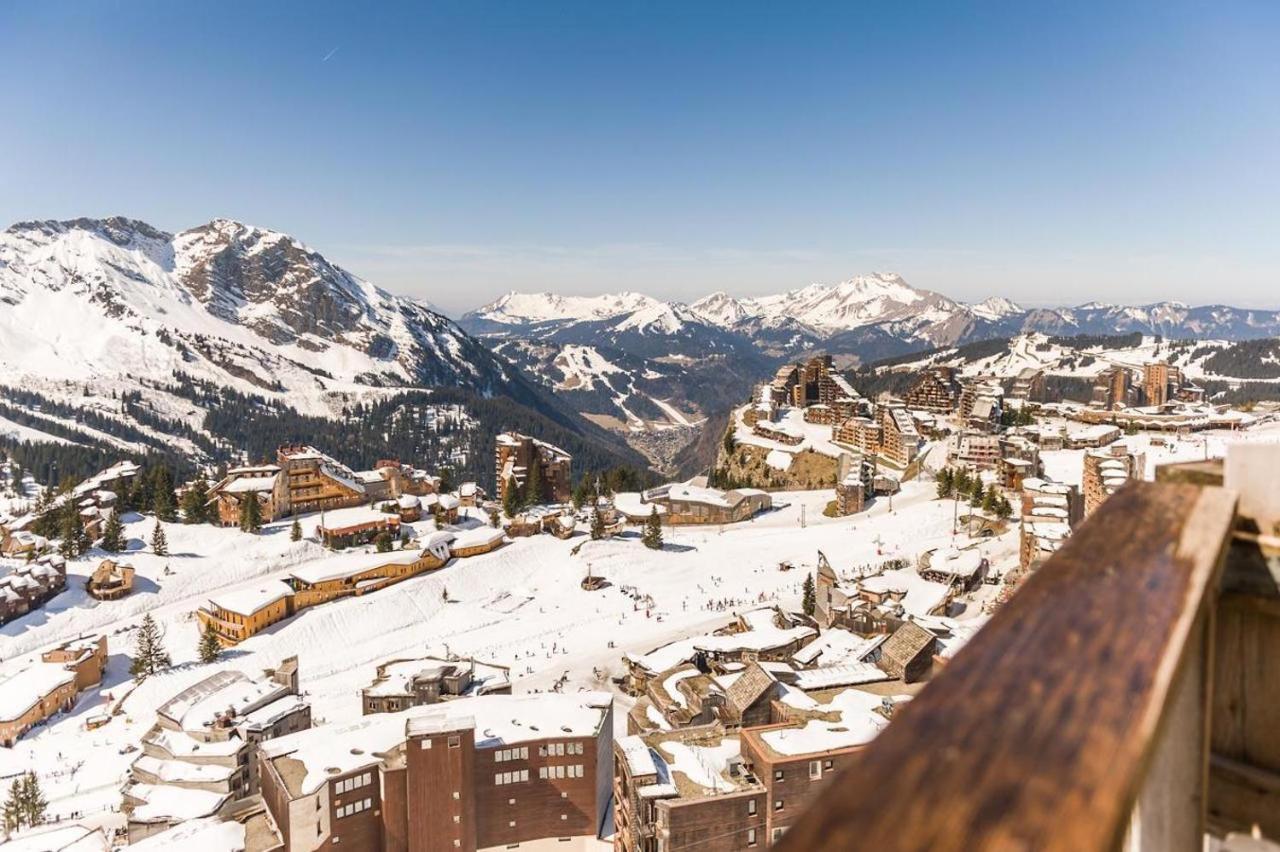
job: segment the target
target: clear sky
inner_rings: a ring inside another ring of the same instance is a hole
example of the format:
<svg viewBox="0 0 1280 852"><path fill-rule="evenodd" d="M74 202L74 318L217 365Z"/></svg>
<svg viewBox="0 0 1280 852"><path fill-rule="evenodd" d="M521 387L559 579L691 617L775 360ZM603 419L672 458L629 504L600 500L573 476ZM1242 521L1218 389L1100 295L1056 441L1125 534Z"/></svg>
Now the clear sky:
<svg viewBox="0 0 1280 852"><path fill-rule="evenodd" d="M746 296L892 269L914 284L971 301L997 293L1031 304L1170 299L1280 307L1280 2L1262 2L944 3L557 3L79 2L0 2L0 221L124 214L176 231L221 215L290 232L362 276L458 313L510 289L590 293L626 289L689 301L719 288Z"/></svg>

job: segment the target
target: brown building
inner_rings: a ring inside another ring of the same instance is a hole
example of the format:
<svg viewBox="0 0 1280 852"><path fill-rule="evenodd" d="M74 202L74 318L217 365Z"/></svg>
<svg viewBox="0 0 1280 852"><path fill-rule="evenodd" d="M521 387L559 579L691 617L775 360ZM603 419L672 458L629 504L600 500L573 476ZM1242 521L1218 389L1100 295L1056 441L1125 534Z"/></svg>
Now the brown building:
<svg viewBox="0 0 1280 852"><path fill-rule="evenodd" d="M1044 371L1036 368L1029 367L1022 369L1013 381L1010 393L1011 398L1032 402L1044 402L1046 398L1046 384Z"/></svg>
<svg viewBox="0 0 1280 852"><path fill-rule="evenodd" d="M101 600L115 600L128 595L132 590L135 570L130 563L119 563L112 559L103 559L92 573L86 583L87 590L92 597Z"/></svg>
<svg viewBox="0 0 1280 852"><path fill-rule="evenodd" d="M141 740L141 753L132 766L123 797L131 843L161 832L190 819L230 814L242 800L259 791L257 752L261 744L311 727L310 705L300 696L297 657L292 657L255 679L235 670L220 670L182 691L158 708L155 724Z"/></svg>
<svg viewBox="0 0 1280 852"><path fill-rule="evenodd" d="M477 696L397 713L375 714L353 724L315 729L264 744L260 761L264 804L283 841L283 852L340 848L357 852L439 852L511 847L524 843L598 837L610 809L612 776L612 698L604 693Z"/></svg>
<svg viewBox="0 0 1280 852"><path fill-rule="evenodd" d="M1182 387L1183 377L1180 369L1165 362L1155 362L1143 365L1143 380L1144 404L1151 406L1161 406L1172 399L1177 398Z"/></svg>
<svg viewBox="0 0 1280 852"><path fill-rule="evenodd" d="M1023 481L1020 517L1020 567L1026 569L1041 562L1058 550L1071 534L1072 529L1083 515L1079 490L1073 485L1033 478Z"/></svg>
<svg viewBox="0 0 1280 852"><path fill-rule="evenodd" d="M513 431L498 435L495 444L495 472L497 500L505 505L507 490L512 482L523 491L531 470L536 468L541 487L541 494L530 496L529 503L567 503L571 497L571 454L551 444Z"/></svg>
<svg viewBox="0 0 1280 852"><path fill-rule="evenodd" d="M1094 382L1091 403L1093 407L1108 410L1134 405L1139 401L1137 391L1132 387L1130 370L1119 366L1112 366L1099 373Z"/></svg>
<svg viewBox="0 0 1280 852"><path fill-rule="evenodd" d="M862 511L874 492L876 469L874 457L861 455L846 455L841 461L842 475L835 488L835 515L845 516Z"/></svg>
<svg viewBox="0 0 1280 852"><path fill-rule="evenodd" d="M755 662L708 667L712 671L704 671L691 663L683 663L650 679L627 719L627 733L636 734L661 729L677 729L717 723L727 730L772 722L771 705L780 688L776 678Z"/></svg>
<svg viewBox="0 0 1280 852"><path fill-rule="evenodd" d="M890 404L878 406L877 416L880 428L880 444L877 455L891 464L904 469L915 459L920 447L921 439L909 412L900 405Z"/></svg>
<svg viewBox="0 0 1280 852"><path fill-rule="evenodd" d="M0 678L0 745L9 748L33 726L59 713L67 712L73 708L80 692L101 682L107 659L107 637L101 635L95 638L74 639L43 653L40 661Z"/></svg>
<svg viewBox="0 0 1280 852"><path fill-rule="evenodd" d="M923 410L941 414L949 414L957 408L960 389L955 377L955 369L948 367L933 367L920 374L916 381L903 397L905 405L910 409Z"/></svg>
<svg viewBox="0 0 1280 852"><path fill-rule="evenodd" d="M1083 459L1082 487L1084 502L1084 513L1087 517L1110 496L1129 480L1143 478L1145 459L1143 454L1130 452L1124 444L1113 444L1108 447L1087 452Z"/></svg>
<svg viewBox="0 0 1280 852"><path fill-rule="evenodd" d="M615 495L615 508L631 523L645 523L655 509L663 525L725 524L745 521L772 507L772 498L768 493L758 489L743 488L726 491L683 483L668 483L640 493L629 492Z"/></svg>
<svg viewBox="0 0 1280 852"><path fill-rule="evenodd" d="M393 514L378 508L359 505L323 513L316 533L324 546L333 549L341 549L369 543L384 533L393 541L399 541L401 518L397 507L393 503L387 507L397 509Z"/></svg>
<svg viewBox="0 0 1280 852"><path fill-rule="evenodd" d="M777 405L789 405L802 408L818 405L847 408L859 401L859 395L842 375L833 368L832 359L830 355L817 355L804 362L785 365L778 368L770 388L771 401Z"/></svg>

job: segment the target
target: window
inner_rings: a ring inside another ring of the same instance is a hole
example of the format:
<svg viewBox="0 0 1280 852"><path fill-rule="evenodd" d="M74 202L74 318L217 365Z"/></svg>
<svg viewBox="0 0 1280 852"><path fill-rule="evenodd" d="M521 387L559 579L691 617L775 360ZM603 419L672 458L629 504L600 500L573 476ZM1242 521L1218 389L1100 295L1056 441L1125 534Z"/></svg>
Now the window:
<svg viewBox="0 0 1280 852"><path fill-rule="evenodd" d="M814 760L809 762L809 776L810 780L816 780L821 778L823 773L823 769L821 761Z"/></svg>
<svg viewBox="0 0 1280 852"><path fill-rule="evenodd" d="M548 774L549 767L543 766L539 768L539 778L545 780L549 777Z"/></svg>
<svg viewBox="0 0 1280 852"><path fill-rule="evenodd" d="M771 842L776 843L782 836L785 830L785 827L779 827L773 829L771 837Z"/></svg>
<svg viewBox="0 0 1280 852"><path fill-rule="evenodd" d="M775 812L780 811L784 808L784 799L776 799L774 802L774 808Z"/></svg>
<svg viewBox="0 0 1280 852"><path fill-rule="evenodd" d="M752 816L757 814L757 801L754 799L749 799L747 805L748 805L747 810L748 815Z"/></svg>
<svg viewBox="0 0 1280 852"><path fill-rule="evenodd" d="M456 735L448 737L447 744L449 748L459 748L461 737Z"/></svg>
<svg viewBox="0 0 1280 852"><path fill-rule="evenodd" d="M784 770L774 770L774 781L782 781L784 778Z"/></svg>
<svg viewBox="0 0 1280 852"><path fill-rule="evenodd" d="M828 759L824 761L824 769L828 769L828 770L833 768L833 760Z"/></svg>
<svg viewBox="0 0 1280 852"><path fill-rule="evenodd" d="M755 846L757 843L757 829L753 828L747 829L747 839L746 837L747 846Z"/></svg>

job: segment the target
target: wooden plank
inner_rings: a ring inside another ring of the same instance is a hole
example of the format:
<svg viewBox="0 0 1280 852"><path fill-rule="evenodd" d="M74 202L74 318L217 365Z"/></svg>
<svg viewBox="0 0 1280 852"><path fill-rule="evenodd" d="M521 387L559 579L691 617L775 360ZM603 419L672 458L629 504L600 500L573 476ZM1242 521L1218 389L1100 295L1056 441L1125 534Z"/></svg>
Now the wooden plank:
<svg viewBox="0 0 1280 852"><path fill-rule="evenodd" d="M783 839L783 852L834 849L915 850L1067 850L1085 852L1118 848L1156 743L1164 715L1207 600L1214 591L1235 513L1235 496L1226 490L1173 484L1131 483L1107 501L993 618L834 784Z"/></svg>
<svg viewBox="0 0 1280 852"><path fill-rule="evenodd" d="M1280 837L1280 773L1268 771L1215 754L1211 758L1210 793L1210 823L1218 833L1233 831L1249 832L1254 824L1261 828L1265 836Z"/></svg>

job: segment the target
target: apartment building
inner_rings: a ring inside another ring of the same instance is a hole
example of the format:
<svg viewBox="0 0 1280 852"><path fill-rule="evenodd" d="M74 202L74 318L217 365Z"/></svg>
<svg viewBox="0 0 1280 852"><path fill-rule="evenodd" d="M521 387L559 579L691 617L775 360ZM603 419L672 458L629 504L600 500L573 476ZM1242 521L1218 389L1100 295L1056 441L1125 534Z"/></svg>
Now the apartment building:
<svg viewBox="0 0 1280 852"><path fill-rule="evenodd" d="M958 404L960 388L955 376L955 370L950 367L939 366L928 369L921 373L914 384L904 395L903 399L906 407L910 409L927 411L939 414L948 414L954 411Z"/></svg>
<svg viewBox="0 0 1280 852"><path fill-rule="evenodd" d="M186 688L158 708L156 723L141 740L141 754L133 764L124 791L124 810L127 816L130 842L154 835L188 820L229 814L245 798L259 791L259 775L255 754L262 743L311 727L311 705L300 695L297 657L292 657L256 679L236 670L221 670Z"/></svg>
<svg viewBox="0 0 1280 852"><path fill-rule="evenodd" d="M1121 442L1104 448L1087 452L1083 458L1082 488L1084 503L1084 515L1088 516L1130 479L1142 479L1145 468L1144 454L1132 452Z"/></svg>
<svg viewBox="0 0 1280 852"><path fill-rule="evenodd" d="M547 840L563 849L600 836L611 802L613 739L612 697L605 693L585 692L572 694L486 695L393 713L369 715L352 724L314 729L263 744L260 760L263 802L287 852L340 848L349 852L426 852L507 848Z"/></svg>
<svg viewBox="0 0 1280 852"><path fill-rule="evenodd" d="M523 490L531 469L536 467L542 493L533 497L530 502L568 503L571 497L572 484L571 475L572 455L552 444L512 431L497 436L495 443L495 470L496 494L498 501L505 503L511 482Z"/></svg>

